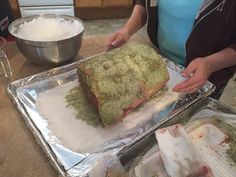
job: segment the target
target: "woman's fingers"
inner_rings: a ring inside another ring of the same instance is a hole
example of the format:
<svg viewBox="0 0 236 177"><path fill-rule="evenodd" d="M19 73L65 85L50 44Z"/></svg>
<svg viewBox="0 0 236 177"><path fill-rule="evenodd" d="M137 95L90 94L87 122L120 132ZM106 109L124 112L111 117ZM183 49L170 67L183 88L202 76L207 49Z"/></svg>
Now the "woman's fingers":
<svg viewBox="0 0 236 177"><path fill-rule="evenodd" d="M174 87L173 91L180 92L190 93L195 91L205 84L210 74L208 65L207 64L205 59L201 58L196 58L198 59L193 60L186 69L182 72L182 76L185 77L189 78Z"/></svg>
<svg viewBox="0 0 236 177"><path fill-rule="evenodd" d="M197 65L193 62L191 62L188 66L181 74L183 77L188 77L189 79L196 70L197 68Z"/></svg>
<svg viewBox="0 0 236 177"><path fill-rule="evenodd" d="M177 85L173 88L173 91L178 92L191 92L197 89L198 89L199 85L195 78L192 77L192 78L186 80Z"/></svg>
<svg viewBox="0 0 236 177"><path fill-rule="evenodd" d="M114 48L119 47L126 43L129 40L130 36L128 30L125 28L123 28L119 30L111 35L108 39L107 46L106 44L106 49L109 50Z"/></svg>
<svg viewBox="0 0 236 177"><path fill-rule="evenodd" d="M190 77L186 80L182 82L174 87L173 91L179 92L183 92L190 93L195 91L201 87L203 85L204 85L207 79L204 75L200 70L195 70L197 71L193 71L196 73L193 73L191 77Z"/></svg>
<svg viewBox="0 0 236 177"><path fill-rule="evenodd" d="M112 49L116 47L112 45L113 41L116 40L118 33L119 32L116 32L114 33L108 37L106 45L106 51L112 50Z"/></svg>

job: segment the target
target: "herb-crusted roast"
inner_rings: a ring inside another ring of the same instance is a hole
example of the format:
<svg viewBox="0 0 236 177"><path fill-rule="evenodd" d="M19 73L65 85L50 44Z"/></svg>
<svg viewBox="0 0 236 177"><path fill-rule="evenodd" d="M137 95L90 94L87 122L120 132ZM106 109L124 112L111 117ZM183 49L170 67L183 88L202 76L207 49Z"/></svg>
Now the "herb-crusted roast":
<svg viewBox="0 0 236 177"><path fill-rule="evenodd" d="M89 98L96 107L104 125L107 126L113 124L124 117L128 113L147 100L153 95L157 93L165 84L169 80L169 76L167 68L161 57L154 49L147 45L135 42L131 42L121 47L100 55L94 57L86 61L80 63L78 67L78 73L80 85L86 93Z"/></svg>

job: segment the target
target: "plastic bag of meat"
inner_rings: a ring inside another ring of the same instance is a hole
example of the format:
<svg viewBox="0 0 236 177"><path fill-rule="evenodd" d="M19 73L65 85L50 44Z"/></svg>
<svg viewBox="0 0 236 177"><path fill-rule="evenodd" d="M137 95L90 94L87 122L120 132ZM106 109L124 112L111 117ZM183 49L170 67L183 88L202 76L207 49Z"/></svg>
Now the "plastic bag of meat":
<svg viewBox="0 0 236 177"><path fill-rule="evenodd" d="M179 124L165 128L160 129L155 132L156 138L157 139L161 155L166 171L170 177L213 177L212 171L210 167L203 161L201 156L195 148L183 127Z"/></svg>

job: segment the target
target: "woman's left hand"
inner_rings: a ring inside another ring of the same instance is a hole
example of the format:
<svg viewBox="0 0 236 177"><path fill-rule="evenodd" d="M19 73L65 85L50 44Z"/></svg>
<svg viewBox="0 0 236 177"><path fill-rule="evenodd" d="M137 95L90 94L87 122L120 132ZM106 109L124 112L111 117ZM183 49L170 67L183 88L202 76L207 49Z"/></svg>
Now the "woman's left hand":
<svg viewBox="0 0 236 177"><path fill-rule="evenodd" d="M190 93L194 92L202 86L203 86L209 77L212 72L211 64L210 63L207 59L208 58L195 58L182 73L182 76L187 78L189 78L179 84L176 85L173 89L173 91L178 92Z"/></svg>

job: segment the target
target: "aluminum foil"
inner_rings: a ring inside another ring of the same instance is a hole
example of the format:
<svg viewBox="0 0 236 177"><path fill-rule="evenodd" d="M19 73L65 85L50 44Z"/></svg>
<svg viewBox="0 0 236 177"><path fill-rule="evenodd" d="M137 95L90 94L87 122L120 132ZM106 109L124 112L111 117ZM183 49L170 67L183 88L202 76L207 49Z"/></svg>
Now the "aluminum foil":
<svg viewBox="0 0 236 177"><path fill-rule="evenodd" d="M179 100L169 105L163 110L155 114L151 120L129 131L125 136L106 143L103 147L101 147L99 152L93 153L85 153L81 154L73 151L67 147L63 146L54 134L52 130L48 129L47 117L41 117L36 108L35 104L39 93L43 92L47 90L67 83L78 79L77 77L76 70L78 63L93 58L93 56L85 59L66 65L41 73L15 81L9 84L7 91L19 110L38 143L43 149L53 165L61 176L88 176L91 169L101 169L100 167L105 166L111 162L121 150L133 144L134 144L145 136L153 132L158 127L170 119L196 102L208 96L216 89L212 83L208 82L199 90L192 94L183 95ZM176 65L166 58L167 65L171 77L175 77L178 79L182 79L179 73L184 69L180 66ZM173 85L177 83L170 83Z"/></svg>

